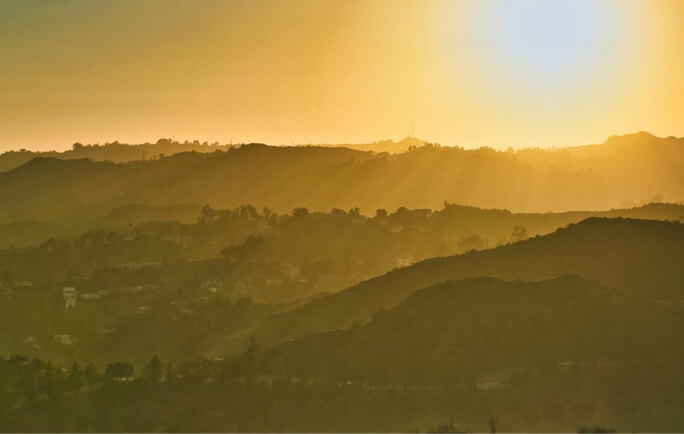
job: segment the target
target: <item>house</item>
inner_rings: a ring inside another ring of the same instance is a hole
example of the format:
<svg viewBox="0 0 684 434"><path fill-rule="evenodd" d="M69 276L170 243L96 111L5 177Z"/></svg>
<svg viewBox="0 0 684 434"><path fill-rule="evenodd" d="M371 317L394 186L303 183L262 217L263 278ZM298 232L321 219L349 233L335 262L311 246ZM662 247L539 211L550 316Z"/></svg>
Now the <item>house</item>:
<svg viewBox="0 0 684 434"><path fill-rule="evenodd" d="M37 338L36 338L32 336L28 336L24 341L25 344L29 345L34 349L41 349L42 347L39 343Z"/></svg>
<svg viewBox="0 0 684 434"><path fill-rule="evenodd" d="M392 224L390 228L391 232L394 233L400 233L404 231L404 226L400 224Z"/></svg>
<svg viewBox="0 0 684 434"><path fill-rule="evenodd" d="M413 259L412 255L408 254L409 253L404 253L403 255L399 256L396 260L396 266L399 267L405 267L410 265L414 262Z"/></svg>
<svg viewBox="0 0 684 434"><path fill-rule="evenodd" d="M274 286L281 285L283 284L283 280L279 279L269 279L265 281L268 286Z"/></svg>
<svg viewBox="0 0 684 434"><path fill-rule="evenodd" d="M76 307L76 299L77 295L76 288L74 287L64 287L63 290L63 297L65 301L65 308L67 309Z"/></svg>
<svg viewBox="0 0 684 434"><path fill-rule="evenodd" d="M135 311L138 314L143 314L149 312L150 308L149 306L138 306Z"/></svg>
<svg viewBox="0 0 684 434"><path fill-rule="evenodd" d="M20 280L15 282L15 286L20 287L31 287L33 286L33 282L29 280Z"/></svg>
<svg viewBox="0 0 684 434"><path fill-rule="evenodd" d="M158 262L142 262L140 263L123 263L118 266L121 270L137 270L145 268L159 268L162 264Z"/></svg>
<svg viewBox="0 0 684 434"><path fill-rule="evenodd" d="M78 341L69 334L56 334L52 336L54 341L63 345L70 345L75 342L77 342Z"/></svg>
<svg viewBox="0 0 684 434"><path fill-rule="evenodd" d="M300 267L290 263L283 263L282 266L284 273L286 273L290 278L294 280L299 278L301 275L301 269Z"/></svg>
<svg viewBox="0 0 684 434"><path fill-rule="evenodd" d="M502 385L502 381L498 379L479 379L474 381L477 389L480 390L489 390L493 389L498 388Z"/></svg>
<svg viewBox="0 0 684 434"><path fill-rule="evenodd" d="M192 244L193 240L194 239L190 236L178 235L166 235L161 237L162 240L186 247L188 247Z"/></svg>
<svg viewBox="0 0 684 434"><path fill-rule="evenodd" d="M96 300L100 298L100 295L96 293L81 293L83 294L79 294L80 298L84 300Z"/></svg>
<svg viewBox="0 0 684 434"><path fill-rule="evenodd" d="M206 280L201 283L201 289L206 290L207 290L213 293L217 293L221 291L223 288L223 282L222 282L215 280Z"/></svg>

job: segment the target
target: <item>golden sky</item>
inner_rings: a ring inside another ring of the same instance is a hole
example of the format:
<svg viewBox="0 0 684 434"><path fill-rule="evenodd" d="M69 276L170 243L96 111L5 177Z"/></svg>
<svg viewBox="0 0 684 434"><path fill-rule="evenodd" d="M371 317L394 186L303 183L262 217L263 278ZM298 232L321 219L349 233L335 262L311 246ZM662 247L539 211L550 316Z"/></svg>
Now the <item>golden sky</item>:
<svg viewBox="0 0 684 434"><path fill-rule="evenodd" d="M128 0L106 1L76 0L48 1L3 0L0 4L0 148L63 149L78 141L86 143L155 141L158 137L226 142L305 143L359 143L406 136L414 122L416 136L446 145L507 147L559 146L602 142L609 135L646 130L661 136L684 134L684 0L469 1L329 0Z"/></svg>

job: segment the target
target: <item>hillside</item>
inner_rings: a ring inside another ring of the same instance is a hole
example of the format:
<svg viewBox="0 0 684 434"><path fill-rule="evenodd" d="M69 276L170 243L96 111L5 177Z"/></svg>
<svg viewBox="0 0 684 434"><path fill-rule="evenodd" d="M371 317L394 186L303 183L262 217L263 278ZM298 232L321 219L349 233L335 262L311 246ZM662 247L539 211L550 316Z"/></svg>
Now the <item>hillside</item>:
<svg viewBox="0 0 684 434"><path fill-rule="evenodd" d="M404 301L387 311L377 312L369 322L346 329L309 335L265 352L263 364L279 375L320 378L333 381L350 380L371 384L418 385L424 386L454 384L497 373L506 378L515 370L550 371L568 360L578 364L590 364L599 361L646 361L646 354L652 361L682 356L681 350L661 348L662 342L680 341L684 336L684 327L675 320L677 314L666 306L639 303L577 276L564 276L553 279L533 282L509 282L491 278L479 278L447 282L414 292Z"/></svg>
<svg viewBox="0 0 684 434"><path fill-rule="evenodd" d="M274 342L316 331L336 329L367 320L378 310L396 305L414 291L448 280L482 276L510 279L534 280L551 278L566 274L577 274L633 296L649 299L681 299L684 295L684 269L680 266L684 259L684 224L668 222L643 220L591 218L550 234L488 250L472 252L456 256L431 259L393 271L334 294L315 300L300 308L272 317L256 330L255 335L263 342Z"/></svg>
<svg viewBox="0 0 684 434"><path fill-rule="evenodd" d="M664 145L645 141L639 152L614 153L602 158L577 156L566 150L527 150L515 152L499 152L486 148L471 150L426 145L398 154L377 154L333 147L272 147L256 144L210 153L181 153L151 161L120 163L37 158L11 171L0 173L0 223L30 220L45 222L91 218L130 203L160 206L190 203L205 203L224 208L250 203L258 208L266 206L283 213L301 205L316 210L360 208L367 215L379 208L438 208L445 202L529 212L606 209L656 200L678 201L684 197L683 140L677 139ZM610 143L599 146L613 147Z"/></svg>

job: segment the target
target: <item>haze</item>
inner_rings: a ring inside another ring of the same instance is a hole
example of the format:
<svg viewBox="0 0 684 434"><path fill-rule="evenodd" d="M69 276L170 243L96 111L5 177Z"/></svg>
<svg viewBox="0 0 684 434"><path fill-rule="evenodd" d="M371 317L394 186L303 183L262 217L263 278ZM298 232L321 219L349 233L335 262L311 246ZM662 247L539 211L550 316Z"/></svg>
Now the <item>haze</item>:
<svg viewBox="0 0 684 434"><path fill-rule="evenodd" d="M359 143L406 136L414 126L416 135L444 145L509 147L562 146L602 142L609 135L646 130L660 136L684 135L680 114L684 113L683 3L678 1L519 2L365 1L197 1L161 0L101 2L82 1L36 2L9 0L0 3L0 150L24 148L40 150L69 148L73 142L96 143L118 140L130 143L154 141L159 137L227 142L304 143Z"/></svg>

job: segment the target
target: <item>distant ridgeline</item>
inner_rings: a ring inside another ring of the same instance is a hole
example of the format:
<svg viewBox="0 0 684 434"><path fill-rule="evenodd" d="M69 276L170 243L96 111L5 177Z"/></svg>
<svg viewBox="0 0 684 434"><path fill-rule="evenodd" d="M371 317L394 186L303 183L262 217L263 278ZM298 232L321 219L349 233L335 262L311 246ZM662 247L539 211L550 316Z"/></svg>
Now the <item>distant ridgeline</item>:
<svg viewBox="0 0 684 434"><path fill-rule="evenodd" d="M161 138L155 143L131 144L124 144L117 141L100 145L86 145L79 143L74 143L72 149L61 152L55 151L31 151L24 149L17 151L10 151L0 154L0 171L6 171L11 170L37 157L53 158L66 160L75 159L89 159L95 161L103 161L122 162L161 158L183 152L194 152L205 153L228 149L231 145L219 145L218 142L213 143L194 141L177 142L173 140Z"/></svg>
<svg viewBox="0 0 684 434"><path fill-rule="evenodd" d="M9 151L0 154L0 172L11 170L22 165L35 158L39 157L54 158L63 160L80 159L89 159L95 161L127 162L134 161L153 160L184 152L208 153L218 151L224 151L241 145L224 144L203 142L201 143L197 140L180 142L170 139L162 138L154 143L130 144L121 143L117 141L103 144L89 144L73 143L72 149L64 151L32 151L24 149ZM356 150L393 153L406 152L411 148L425 145L426 141L412 137L407 137L397 142L390 140L383 140L367 144L322 144L316 146L331 147L343 147Z"/></svg>
<svg viewBox="0 0 684 434"><path fill-rule="evenodd" d="M659 138L643 133L630 136L615 137L600 145L554 150L531 149L501 152L488 148L470 150L428 144L395 154L366 152L340 147L273 147L257 144L229 148L190 144L191 149L216 152L184 152L151 160L154 154L161 156L163 149L184 149L185 144L147 145L136 147L116 145L71 150L69 155L86 155L89 149L104 156L109 148L134 152L140 160L146 146L152 147L147 160L121 163L83 159L62 160L40 156L12 170L0 173L0 223L31 221L59 222L91 219L130 203L159 206L207 203L216 208L230 208L249 203L258 208L269 207L280 213L304 206L312 210L348 209L359 207L364 214L372 214L378 207L393 211L400 207L436 209L446 202L517 211L536 212L607 209L663 201L680 202L684 196L684 139Z"/></svg>

